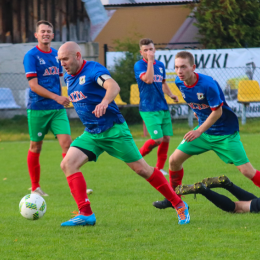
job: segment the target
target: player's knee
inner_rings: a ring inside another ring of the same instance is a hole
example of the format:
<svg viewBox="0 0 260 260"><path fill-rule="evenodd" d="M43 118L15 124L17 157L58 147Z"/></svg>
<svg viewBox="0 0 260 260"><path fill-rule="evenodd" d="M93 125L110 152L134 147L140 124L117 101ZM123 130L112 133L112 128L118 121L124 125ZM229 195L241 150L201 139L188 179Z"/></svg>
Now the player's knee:
<svg viewBox="0 0 260 260"><path fill-rule="evenodd" d="M163 138L163 142L165 142L169 143L170 141L170 136L164 136Z"/></svg>
<svg viewBox="0 0 260 260"><path fill-rule="evenodd" d="M175 155L174 156L174 152L169 158L169 163L171 168L175 168L180 166L178 161Z"/></svg>
<svg viewBox="0 0 260 260"><path fill-rule="evenodd" d="M150 176L153 171L153 167L152 167L148 165L146 166L148 167L138 167L134 169L135 172L142 177L146 179L150 177Z"/></svg>
<svg viewBox="0 0 260 260"><path fill-rule="evenodd" d="M161 138L153 140L155 141L157 145L160 145L162 143L163 139L164 138Z"/></svg>

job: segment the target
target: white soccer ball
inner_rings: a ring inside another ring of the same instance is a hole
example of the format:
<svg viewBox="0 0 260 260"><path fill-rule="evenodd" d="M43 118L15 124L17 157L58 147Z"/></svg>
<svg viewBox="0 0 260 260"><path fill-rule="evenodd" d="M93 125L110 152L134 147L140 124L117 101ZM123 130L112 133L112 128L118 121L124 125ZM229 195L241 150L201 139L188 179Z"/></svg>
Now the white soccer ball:
<svg viewBox="0 0 260 260"><path fill-rule="evenodd" d="M19 204L19 208L21 215L27 219L32 220L36 220L40 218L45 214L47 207L45 200L39 195L35 194L28 194L22 198Z"/></svg>

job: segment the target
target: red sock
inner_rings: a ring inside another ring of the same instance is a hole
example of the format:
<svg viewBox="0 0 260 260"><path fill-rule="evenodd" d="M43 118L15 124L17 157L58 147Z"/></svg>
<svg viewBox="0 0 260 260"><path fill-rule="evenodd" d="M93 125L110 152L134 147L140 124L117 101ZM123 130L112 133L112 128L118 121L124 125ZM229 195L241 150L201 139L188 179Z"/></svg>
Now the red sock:
<svg viewBox="0 0 260 260"><path fill-rule="evenodd" d="M180 198L171 187L167 180L166 179L163 175L158 169L154 168L154 170L153 174L146 180L156 189L167 199L171 202L174 207L181 202L181 200Z"/></svg>
<svg viewBox="0 0 260 260"><path fill-rule="evenodd" d="M27 159L28 169L31 181L32 190L33 192L36 188L40 187L39 181L40 179L40 165L39 161L40 153L33 153L33 152L29 150L28 153Z"/></svg>
<svg viewBox="0 0 260 260"><path fill-rule="evenodd" d="M152 151L152 149L156 147L157 146L159 145L154 141L155 140L150 139L148 140L144 143L144 145L139 149L141 150L139 150L141 154L143 157Z"/></svg>
<svg viewBox="0 0 260 260"><path fill-rule="evenodd" d="M171 187L175 190L175 189L177 186L182 184L182 181L184 173L183 167L181 170L177 171L171 171L169 168L169 178Z"/></svg>
<svg viewBox="0 0 260 260"><path fill-rule="evenodd" d="M63 159L66 155L66 153L62 153L62 154Z"/></svg>
<svg viewBox="0 0 260 260"><path fill-rule="evenodd" d="M81 172L77 172L67 177L67 180L72 194L77 204L80 214L86 215L87 216L93 214L93 213L90 206L90 202L87 195L86 190L87 188L85 180L83 175Z"/></svg>
<svg viewBox="0 0 260 260"><path fill-rule="evenodd" d="M165 163L167 159L167 154L169 146L169 143L165 142L163 142L159 145L157 153L157 161L156 168L160 169L159 170L164 168Z"/></svg>
<svg viewBox="0 0 260 260"><path fill-rule="evenodd" d="M260 171L256 170L256 172L253 178L251 179L256 186L260 187Z"/></svg>

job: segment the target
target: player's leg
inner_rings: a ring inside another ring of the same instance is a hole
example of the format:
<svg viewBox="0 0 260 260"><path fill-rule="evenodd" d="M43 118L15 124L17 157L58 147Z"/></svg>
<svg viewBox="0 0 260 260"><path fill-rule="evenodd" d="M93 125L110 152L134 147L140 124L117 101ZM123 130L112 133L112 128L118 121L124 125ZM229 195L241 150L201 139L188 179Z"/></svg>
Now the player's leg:
<svg viewBox="0 0 260 260"><path fill-rule="evenodd" d="M125 162L132 169L138 174L144 178L156 189L170 200L173 205L177 208L177 212L179 217L179 224L184 224L189 223L189 217L187 204L186 204L176 195L174 191L170 186L167 180L159 170L148 165L142 157L133 139L129 129L125 121L123 124L116 124L102 135L102 139L99 139L99 146L103 148L106 152L112 156L117 158ZM113 143L113 146L110 144Z"/></svg>
<svg viewBox="0 0 260 260"><path fill-rule="evenodd" d="M172 205L175 209L176 209L179 221L179 224L187 224L190 222L190 218L188 210L188 205L180 199L180 198L174 191L171 187L166 179L163 175L159 170L148 165L143 158L142 158L137 161L129 163L126 164L139 175L147 180L150 184L152 186L164 196Z"/></svg>
<svg viewBox="0 0 260 260"><path fill-rule="evenodd" d="M171 116L169 110L165 111L160 111L162 115L161 118L162 118L162 122L161 126L163 134L163 138L162 141L159 146L157 152L157 161L156 168L157 168L162 171L163 174L166 175L166 173L163 169L166 161L167 159L167 155L169 147L170 137L173 136L172 124L171 120Z"/></svg>
<svg viewBox="0 0 260 260"><path fill-rule="evenodd" d="M176 188L176 192L178 195L197 194L201 194L210 201L216 206L224 211L231 212L235 212L235 208L236 204L226 196L220 194L206 187L202 182L200 182L190 185L180 185Z"/></svg>
<svg viewBox="0 0 260 260"><path fill-rule="evenodd" d="M195 155L208 151L210 148L203 136L200 136L200 137L191 142L186 142L184 139L170 157L169 160L169 174L170 184L173 189L174 189L179 185L181 185L184 173L183 167L183 163L189 158L193 155ZM166 198L163 200L154 202L153 204L156 208L163 209L170 207L172 206Z"/></svg>
<svg viewBox="0 0 260 260"><path fill-rule="evenodd" d="M147 140L144 144L140 149L140 152L143 157L148 154L156 147L161 144L161 143L163 140L163 135L161 127L161 122L162 122L161 118L160 111L155 111L157 112L140 112L140 114L144 122L151 137L151 139Z"/></svg>
<svg viewBox="0 0 260 260"><path fill-rule="evenodd" d="M253 182L256 186L260 187L260 171L256 170L251 164L248 159L240 138L239 132L233 133L235 134L230 135L222 140L219 140L219 141L212 144L213 149L222 160L226 163L231 163L235 165L243 175L253 181ZM218 138L222 138L220 137L215 137Z"/></svg>
<svg viewBox="0 0 260 260"><path fill-rule="evenodd" d="M202 183L208 188L215 188L220 187L225 189L231 193L233 195L240 201L249 201L255 198L257 198L255 195L239 187L232 182L231 181L227 176L223 175L220 175L222 176L206 178L202 180Z"/></svg>
<svg viewBox="0 0 260 260"><path fill-rule="evenodd" d="M237 167L242 174L246 177L250 179L256 186L260 187L260 171L256 170L251 164L252 163L248 162L242 165L237 166Z"/></svg>
<svg viewBox="0 0 260 260"><path fill-rule="evenodd" d="M95 216L91 209L89 200L86 192L87 188L86 182L84 177L80 169L82 165L89 161L96 160L96 156L93 152L82 147L83 145L85 148L85 144L81 145L80 142L76 138L76 142L71 145L74 145L68 151L66 155L61 163L61 167L67 179L68 184L70 188L71 194L73 195L74 199L77 204L79 210L79 214L70 220L65 222L61 224L61 226L94 225L96 221Z"/></svg>
<svg viewBox="0 0 260 260"><path fill-rule="evenodd" d="M243 213L250 212L250 207L251 207L252 201L239 201L235 202L235 208L234 212L237 213ZM256 211L251 211L251 212L255 212ZM256 212L259 212L259 208L258 211Z"/></svg>
<svg viewBox="0 0 260 260"><path fill-rule="evenodd" d="M71 134L69 122L66 111L65 109L61 109L54 112L52 118L50 122L50 129L57 138L62 149L62 157L64 158L69 148L72 141L70 134Z"/></svg>
<svg viewBox="0 0 260 260"><path fill-rule="evenodd" d="M96 161L103 150L97 147L97 143L93 135L85 131L81 136L80 136L74 140L69 149L61 164L61 167L64 172L66 177L72 194L77 204L80 214L69 221L62 223L62 226L90 225L94 225L96 221L95 216L90 207L90 202L88 198L86 190L87 188L86 182L80 169L83 164L90 161Z"/></svg>
<svg viewBox="0 0 260 260"><path fill-rule="evenodd" d="M42 196L49 196L44 192L43 192L40 186L40 154L42 147L44 136L48 132L50 119L49 115L49 111L27 110L28 126L30 138L30 146L27 157L27 161L28 169L31 181L31 187L32 193L38 194Z"/></svg>

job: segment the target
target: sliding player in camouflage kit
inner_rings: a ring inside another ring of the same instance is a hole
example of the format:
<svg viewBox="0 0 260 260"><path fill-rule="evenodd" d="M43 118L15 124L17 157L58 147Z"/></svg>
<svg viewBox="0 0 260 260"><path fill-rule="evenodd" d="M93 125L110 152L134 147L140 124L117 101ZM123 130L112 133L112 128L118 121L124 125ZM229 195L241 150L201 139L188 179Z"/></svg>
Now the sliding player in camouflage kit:
<svg viewBox="0 0 260 260"><path fill-rule="evenodd" d="M70 220L60 224L63 226L94 225L96 221L95 215L91 209L89 200L86 191L86 183L83 175L80 170L81 166L89 161L97 161L99 155L105 151L112 156L117 158L123 161L138 174L144 178L156 189L168 199L176 209L179 220L179 224L187 224L190 220L187 204L178 197L163 175L159 170L148 165L142 157L137 148L127 125L114 100L120 90L118 84L112 79L108 70L97 62L91 61L83 61L80 48L75 42L68 42L61 46L58 52L58 57L67 73L64 78L68 88L68 94L80 119L85 126L85 130L83 134L74 140L66 156L61 163L61 167L65 174L72 194L77 204L79 210L79 214Z"/></svg>
<svg viewBox="0 0 260 260"><path fill-rule="evenodd" d="M258 198L253 194L247 191L236 185L232 182L230 180L227 176L222 175L222 176L203 179L202 181L191 185L179 185L175 190L178 195L196 194L200 194L202 195L216 206L224 211L232 213L244 213L248 212L255 213L260 213L260 198ZM224 195L218 193L212 190L212 188L224 188L239 200L234 202L231 199Z"/></svg>

